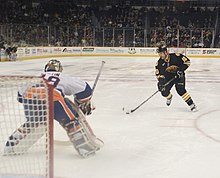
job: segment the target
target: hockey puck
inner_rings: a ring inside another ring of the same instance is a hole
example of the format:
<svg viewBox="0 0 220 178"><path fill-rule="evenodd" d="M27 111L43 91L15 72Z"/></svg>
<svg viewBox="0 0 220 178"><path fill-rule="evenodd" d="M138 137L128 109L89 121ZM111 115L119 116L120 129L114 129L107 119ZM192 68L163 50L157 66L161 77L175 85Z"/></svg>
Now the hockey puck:
<svg viewBox="0 0 220 178"><path fill-rule="evenodd" d="M126 114L131 114L128 112L126 112Z"/></svg>

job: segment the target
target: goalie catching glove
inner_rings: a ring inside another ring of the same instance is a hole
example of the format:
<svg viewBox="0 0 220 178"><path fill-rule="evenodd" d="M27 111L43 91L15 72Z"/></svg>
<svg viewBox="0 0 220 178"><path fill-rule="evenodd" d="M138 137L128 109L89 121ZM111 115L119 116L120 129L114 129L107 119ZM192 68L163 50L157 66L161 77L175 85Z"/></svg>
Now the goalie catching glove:
<svg viewBox="0 0 220 178"><path fill-rule="evenodd" d="M89 115L93 112L91 111L95 109L92 105L91 101L87 101L87 102L80 104L80 106L79 106L82 111L85 115Z"/></svg>
<svg viewBox="0 0 220 178"><path fill-rule="evenodd" d="M167 67L165 71L171 73L176 73L179 68L179 67L175 65L170 65L172 66Z"/></svg>

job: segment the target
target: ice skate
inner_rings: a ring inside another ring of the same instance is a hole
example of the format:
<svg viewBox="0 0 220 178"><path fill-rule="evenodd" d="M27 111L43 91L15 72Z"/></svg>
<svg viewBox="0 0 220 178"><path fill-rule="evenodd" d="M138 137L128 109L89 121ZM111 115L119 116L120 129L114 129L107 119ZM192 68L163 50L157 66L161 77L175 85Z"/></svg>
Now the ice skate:
<svg viewBox="0 0 220 178"><path fill-rule="evenodd" d="M198 111L195 104L193 102L190 106L191 111L196 112Z"/></svg>
<svg viewBox="0 0 220 178"><path fill-rule="evenodd" d="M173 95L171 94L169 94L167 98L166 104L167 104L168 107L171 103Z"/></svg>

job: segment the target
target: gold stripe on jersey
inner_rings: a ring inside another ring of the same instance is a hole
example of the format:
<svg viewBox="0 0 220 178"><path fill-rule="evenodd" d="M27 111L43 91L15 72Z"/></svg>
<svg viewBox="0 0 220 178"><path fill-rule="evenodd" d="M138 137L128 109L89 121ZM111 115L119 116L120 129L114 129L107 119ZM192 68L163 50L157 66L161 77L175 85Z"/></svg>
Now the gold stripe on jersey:
<svg viewBox="0 0 220 178"><path fill-rule="evenodd" d="M183 56L182 58L182 62L183 61L185 65L190 66L191 62L190 61L187 57Z"/></svg>
<svg viewBox="0 0 220 178"><path fill-rule="evenodd" d="M188 58L187 59L184 55L182 58L182 59L184 63L188 61L189 61Z"/></svg>
<svg viewBox="0 0 220 178"><path fill-rule="evenodd" d="M156 77L159 81L160 78L165 78L164 75L161 75L157 74Z"/></svg>
<svg viewBox="0 0 220 178"><path fill-rule="evenodd" d="M157 68L155 71L156 76L157 75L159 75L159 70Z"/></svg>
<svg viewBox="0 0 220 178"><path fill-rule="evenodd" d="M170 63L170 55L166 55L168 56L163 60L168 63L169 61Z"/></svg>

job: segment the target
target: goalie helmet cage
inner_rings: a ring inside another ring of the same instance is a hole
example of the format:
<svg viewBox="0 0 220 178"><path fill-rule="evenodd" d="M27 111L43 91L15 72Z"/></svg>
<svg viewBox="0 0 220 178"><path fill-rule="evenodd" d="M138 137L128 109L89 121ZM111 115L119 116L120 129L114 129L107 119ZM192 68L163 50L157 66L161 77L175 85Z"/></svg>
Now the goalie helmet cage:
<svg viewBox="0 0 220 178"><path fill-rule="evenodd" d="M53 87L46 82L42 77L28 76L0 76L0 158L0 177L3 178L53 178L54 174L53 147L53 95L52 93ZM35 111L28 111L23 104L25 99L22 98L23 103L22 103L18 102L18 91L23 91L26 96L33 98L40 96L37 100L41 99L42 102L28 102L28 108L33 107ZM19 130L25 137L19 141L20 138L14 134L16 150L14 146L11 153L6 152L6 143L10 140L9 137ZM33 88L33 86L44 89L42 94L39 90L30 90L28 94L27 89L29 88ZM24 128L24 123L31 120L29 119L32 118L30 127L26 126L26 131ZM41 129L35 128L40 125L43 126ZM23 132L18 129L23 129ZM21 153L18 152L22 149ZM34 112L34 117L32 117ZM18 148L22 146L22 148Z"/></svg>

